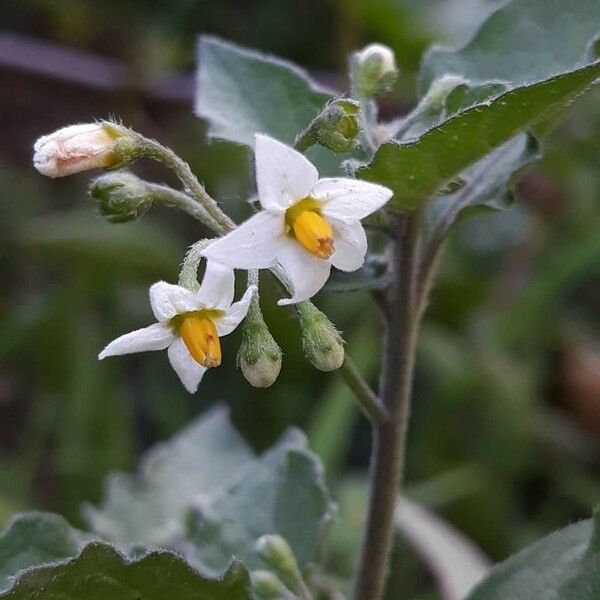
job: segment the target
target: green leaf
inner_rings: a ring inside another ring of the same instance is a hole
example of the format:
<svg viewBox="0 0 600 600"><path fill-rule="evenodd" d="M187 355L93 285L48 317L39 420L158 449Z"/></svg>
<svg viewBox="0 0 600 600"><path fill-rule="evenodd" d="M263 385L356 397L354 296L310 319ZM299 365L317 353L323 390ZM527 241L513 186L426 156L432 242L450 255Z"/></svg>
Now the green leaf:
<svg viewBox="0 0 600 600"><path fill-rule="evenodd" d="M507 208L512 200L512 185L517 173L540 157L539 144L533 136L523 133L510 140L465 170L462 175L462 186L455 192L434 198L426 207L424 224L427 237L433 235L443 227L446 231L465 210L481 206L497 209Z"/></svg>
<svg viewBox="0 0 600 600"><path fill-rule="evenodd" d="M85 515L91 528L108 540L123 545L162 545L181 535L185 528L184 520L188 507L194 503L197 496L216 493L252 461L253 455L229 421L227 411L219 407L197 420L168 442L154 448L143 458L137 475L131 476L120 474L113 475L107 480L105 498L101 508L85 507Z"/></svg>
<svg viewBox="0 0 600 600"><path fill-rule="evenodd" d="M238 563L232 563L222 578L212 579L202 576L175 554L164 551L151 552L138 558L127 558L108 545L97 542L84 543L85 535L73 529L59 516L34 513L18 517L0 538L0 568L2 573L0 598L8 600L29 600L36 598L47 600L165 600L250 600L248 572Z"/></svg>
<svg viewBox="0 0 600 600"><path fill-rule="evenodd" d="M264 133L290 145L294 142L296 135L305 129L332 97L332 93L318 87L301 68L287 61L252 50L209 36L201 36L199 46L199 71L195 113L209 122L209 136L253 147L255 133ZM306 155L318 166L321 172L333 174L339 172L339 161L332 152L319 147L312 147Z"/></svg>
<svg viewBox="0 0 600 600"><path fill-rule="evenodd" d="M511 87L538 82L582 66L594 58L592 41L600 34L600 3L594 0L514 0L503 5L487 19L471 40L461 49L455 51L434 46L424 57L420 77L420 88L424 94L434 79L448 73L462 76L474 83L500 81Z"/></svg>
<svg viewBox="0 0 600 600"><path fill-rule="evenodd" d="M191 553L203 568L219 572L234 554L251 568L261 566L253 548L256 540L264 534L279 534L287 540L302 568L316 559L323 534L334 515L334 508L325 487L321 465L315 455L308 451L305 435L296 430L290 430L279 443L246 468L238 480L218 494L205 501L200 500L195 518L192 522L190 535Z"/></svg>
<svg viewBox="0 0 600 600"><path fill-rule="evenodd" d="M31 566L54 562L66 559L78 554L93 537L89 535L74 529L60 516L47 513L28 513L12 521L0 538L0 592L6 591L11 585L10 579L18 572Z"/></svg>
<svg viewBox="0 0 600 600"><path fill-rule="evenodd" d="M295 136L305 128L332 96L315 85L303 70L289 62L235 45L212 37L202 36L199 45L199 72L196 102L196 113L210 123L209 132L211 136L247 145L253 146L255 133L262 132L289 144L293 143Z"/></svg>
<svg viewBox="0 0 600 600"><path fill-rule="evenodd" d="M417 139L406 142L389 142L382 145L369 165L359 168L356 173L359 178L389 186L395 193L390 205L398 209L412 210L426 199L431 197L466 168L520 132L529 129L537 123L564 109L600 76L600 60L585 67L533 85L518 87L492 100L467 109L426 132Z"/></svg>
<svg viewBox="0 0 600 600"><path fill-rule="evenodd" d="M595 518L572 525L548 536L496 566L488 577L468 596L468 600L541 600L595 600L600 597L600 540L598 530L600 526L600 515L596 513Z"/></svg>

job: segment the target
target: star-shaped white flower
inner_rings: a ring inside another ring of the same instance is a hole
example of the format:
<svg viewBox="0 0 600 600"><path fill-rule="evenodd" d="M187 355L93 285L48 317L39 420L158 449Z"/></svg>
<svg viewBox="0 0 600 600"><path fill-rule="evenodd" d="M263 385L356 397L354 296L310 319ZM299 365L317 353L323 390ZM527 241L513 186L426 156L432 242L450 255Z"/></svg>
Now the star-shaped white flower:
<svg viewBox="0 0 600 600"><path fill-rule="evenodd" d="M280 263L289 277L294 289L293 297L279 301L280 305L297 303L313 296L327 281L332 265L343 271L354 271L363 265L367 248L367 237L360 221L383 206L392 197L392 191L380 185L349 178L319 178L316 168L299 152L265 135L256 135L255 151L258 194L263 209L233 231L204 249L202 255L234 268L247 269L268 268Z"/></svg>
<svg viewBox="0 0 600 600"><path fill-rule="evenodd" d="M232 304L234 296L234 274L232 269L212 261L208 261L204 278L198 292L194 293L183 287L161 281L152 285L149 293L152 310L158 322L149 326L121 336L108 344L99 355L100 360L110 356L168 349L168 357L171 365L190 394L195 392L207 368L219 366L221 362L221 350L219 338L232 332L245 317L256 286L249 286L242 299Z"/></svg>

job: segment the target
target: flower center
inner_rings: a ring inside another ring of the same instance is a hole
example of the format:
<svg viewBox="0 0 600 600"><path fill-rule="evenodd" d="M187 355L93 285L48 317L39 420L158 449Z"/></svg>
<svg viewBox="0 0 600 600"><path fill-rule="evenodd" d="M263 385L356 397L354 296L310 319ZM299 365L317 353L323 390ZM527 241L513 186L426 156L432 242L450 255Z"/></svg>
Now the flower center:
<svg viewBox="0 0 600 600"><path fill-rule="evenodd" d="M201 365L206 368L216 367L220 365L222 356L220 342L217 330L213 320L202 314L202 312L181 315L181 321L179 325L179 332L191 356Z"/></svg>
<svg viewBox="0 0 600 600"><path fill-rule="evenodd" d="M289 235L293 236L300 245L313 255L323 259L329 258L334 253L334 244L332 228L328 221L322 216L319 202L309 197L296 203L287 210L285 216L286 230Z"/></svg>

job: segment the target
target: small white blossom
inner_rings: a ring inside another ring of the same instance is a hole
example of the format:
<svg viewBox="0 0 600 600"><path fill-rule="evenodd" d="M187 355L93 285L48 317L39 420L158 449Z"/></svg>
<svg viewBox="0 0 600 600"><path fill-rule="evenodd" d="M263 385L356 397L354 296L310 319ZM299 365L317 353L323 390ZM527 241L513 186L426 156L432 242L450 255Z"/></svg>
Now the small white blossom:
<svg viewBox="0 0 600 600"><path fill-rule="evenodd" d="M33 160L35 168L42 174L53 178L60 177L91 169L111 166L115 163L114 150L115 143L119 136L116 129L105 123L87 123L68 126L40 138L35 143Z"/></svg>
<svg viewBox="0 0 600 600"><path fill-rule="evenodd" d="M245 317L256 286L249 286L242 299L232 304L234 296L234 274L231 268L208 260L204 277L198 293L194 293L186 288L161 281L152 285L149 293L151 306L157 323L121 336L108 344L99 355L100 360L110 356L167 349L169 362L190 394L195 392L207 368L218 366L221 361L221 350L219 338L232 332Z"/></svg>
<svg viewBox="0 0 600 600"><path fill-rule="evenodd" d="M263 210L202 251L203 256L234 268L246 269L269 268L279 263L286 272L294 288L293 297L279 301L280 305L296 303L312 297L327 281L332 265L343 271L354 271L363 265L367 248L367 237L360 220L382 207L392 197L392 191L380 185L348 178L319 178L316 168L299 152L265 135L257 135L255 144L256 176L259 198Z"/></svg>

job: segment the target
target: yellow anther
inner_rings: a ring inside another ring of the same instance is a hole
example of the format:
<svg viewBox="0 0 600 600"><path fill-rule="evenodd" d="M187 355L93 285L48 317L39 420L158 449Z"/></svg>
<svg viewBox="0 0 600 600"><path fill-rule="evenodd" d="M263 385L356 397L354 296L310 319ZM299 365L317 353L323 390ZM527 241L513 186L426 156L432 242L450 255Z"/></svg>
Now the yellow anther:
<svg viewBox="0 0 600 600"><path fill-rule="evenodd" d="M187 348L194 360L206 368L220 366L222 357L219 337L213 320L191 313L184 317L179 328L179 332Z"/></svg>
<svg viewBox="0 0 600 600"><path fill-rule="evenodd" d="M304 199L286 211L286 223L290 234L308 251L312 254L320 258L327 259L334 253L334 247L333 232L330 224L320 213L317 203L310 199Z"/></svg>

